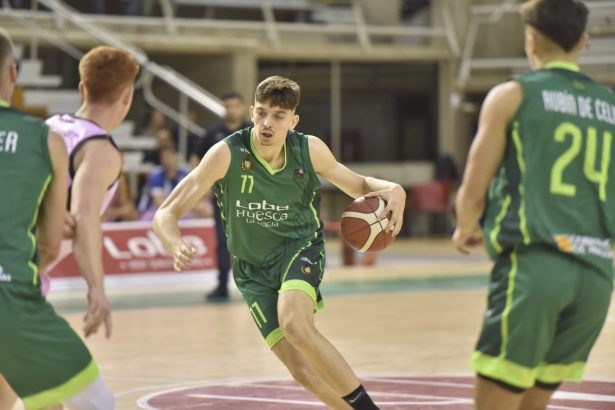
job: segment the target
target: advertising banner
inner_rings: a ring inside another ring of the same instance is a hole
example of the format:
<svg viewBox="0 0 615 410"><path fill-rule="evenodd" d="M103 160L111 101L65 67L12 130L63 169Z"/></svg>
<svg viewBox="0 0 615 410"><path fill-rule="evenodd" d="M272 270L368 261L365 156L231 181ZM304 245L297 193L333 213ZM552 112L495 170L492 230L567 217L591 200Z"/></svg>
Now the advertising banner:
<svg viewBox="0 0 615 410"><path fill-rule="evenodd" d="M147 221L107 223L102 225L103 233L103 262L105 275L116 275L150 273L173 273L173 261L171 257L165 250L151 228L151 222ZM184 240L196 248L196 256L191 267L186 272L216 269L216 239L214 223L212 219L181 220L179 224ZM69 243L64 243L60 258L50 272L51 278L81 276Z"/></svg>

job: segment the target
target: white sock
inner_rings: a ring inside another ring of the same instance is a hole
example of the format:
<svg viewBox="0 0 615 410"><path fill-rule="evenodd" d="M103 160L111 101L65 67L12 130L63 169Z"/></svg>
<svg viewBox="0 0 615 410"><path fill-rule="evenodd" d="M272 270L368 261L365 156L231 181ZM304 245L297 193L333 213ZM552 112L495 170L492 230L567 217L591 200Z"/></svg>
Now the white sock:
<svg viewBox="0 0 615 410"><path fill-rule="evenodd" d="M96 380L68 400L64 403L68 410L115 410L114 396L106 386L101 376L99 376Z"/></svg>

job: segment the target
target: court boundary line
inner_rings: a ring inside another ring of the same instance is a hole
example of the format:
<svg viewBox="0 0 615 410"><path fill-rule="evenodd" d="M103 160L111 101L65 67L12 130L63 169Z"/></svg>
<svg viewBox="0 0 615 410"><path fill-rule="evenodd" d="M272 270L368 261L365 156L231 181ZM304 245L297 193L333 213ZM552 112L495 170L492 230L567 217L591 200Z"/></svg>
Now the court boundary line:
<svg viewBox="0 0 615 410"><path fill-rule="evenodd" d="M464 388L472 388L475 387L471 384L454 383L442 382L436 382L417 380L418 381L406 380L399 380L392 378L387 378L371 377L363 379L364 380L386 383L395 384L421 385L438 387L437 386L449 387ZM461 377L467 377L466 375Z"/></svg>
<svg viewBox="0 0 615 410"><path fill-rule="evenodd" d="M553 398L555 400L570 400L574 401L576 400L580 401L597 402L604 402L615 403L615 395L609 395L609 396L602 394L584 393L580 392L560 391L559 390L554 393ZM565 397L559 397L563 395Z"/></svg>
<svg viewBox="0 0 615 410"><path fill-rule="evenodd" d="M404 393L386 392L370 390L369 393L370 396L387 396L403 398L418 398L438 400L443 399L466 400L468 399L449 396L436 396L420 394ZM274 389L289 390L298 391L306 391L305 388L296 386L272 385L253 383L251 383L247 386L252 387ZM242 383L237 385L233 385L236 387L241 387ZM430 401L425 403L431 403Z"/></svg>
<svg viewBox="0 0 615 410"><path fill-rule="evenodd" d="M284 385L260 385L264 382L293 382L290 378L275 379L264 377L257 377L253 378L234 378L199 382L179 383L173 388L148 394L137 399L136 403L142 410L161 410L149 404L149 401L159 396L197 387L223 387L227 386L240 387L244 385L254 384L255 387L288 390L305 390L301 387ZM438 402L391 402L377 402L382 405L433 405L456 404L471 404L472 400L467 398L421 395L415 395L403 393L369 392L374 395L407 396L421 398L442 400ZM272 402L277 402L289 404L321 405L321 402L286 399L272 399L253 397L219 395L203 393L188 394L189 397L215 398L225 400ZM395 377L402 377L406 378L415 377L474 377L472 373L444 373L427 375L423 374L403 374L359 377L362 380L367 381L396 383ZM582 407L572 407L554 404L550 404L547 409L560 410L592 410ZM614 383L615 379L590 378L583 381L590 382ZM592 394L563 391L562 393L566 394L607 397L608 398L615 397L596 394ZM117 393L116 397L122 397L140 390L151 390L158 387L151 386L132 390L137 390L126 394ZM432 382L438 384L432 384L428 381L418 380L420 384L439 386L447 382ZM413 383L403 383L408 380L398 380L399 384L415 384ZM455 385L450 387L463 387L453 383L448 383ZM566 399L559 400L575 400L574 398ZM441 399L451 399L445 402ZM599 402L599 400L587 400ZM554 397L555 401L559 399ZM615 398L611 399L615 402Z"/></svg>
<svg viewBox="0 0 615 410"><path fill-rule="evenodd" d="M324 406L323 403L315 401L308 401L288 399L263 398L257 397L237 396L233 396L209 394L192 394L187 397L204 398L211 398L223 400L236 401L266 402L273 403L298 404L305 405ZM416 402L416 401L403 402L401 401L396 402L390 401L378 401L377 405L428 405L461 404L469 404L473 401L469 399L461 398L455 398L451 397L450 400Z"/></svg>

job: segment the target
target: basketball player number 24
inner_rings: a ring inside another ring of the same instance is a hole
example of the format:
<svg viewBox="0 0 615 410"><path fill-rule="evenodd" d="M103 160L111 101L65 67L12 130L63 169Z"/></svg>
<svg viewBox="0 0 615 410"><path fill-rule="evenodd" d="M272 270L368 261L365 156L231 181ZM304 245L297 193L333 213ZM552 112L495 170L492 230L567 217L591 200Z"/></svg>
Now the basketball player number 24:
<svg viewBox="0 0 615 410"><path fill-rule="evenodd" d="M557 142L561 143L565 143L568 137L572 138L570 147L556 160L551 171L550 188L551 193L565 196L574 197L576 194L576 187L574 184L563 182L563 174L566 167L578 156L581 151L584 139L582 130L574 124L567 122L559 125L555 131L554 137ZM589 181L596 183L599 187L599 197L602 202L606 201L607 194L606 187L608 179L608 170L610 159L612 138L612 134L608 131L603 133L600 166L599 170L596 170L596 165L598 150L598 131L592 127L588 127L585 142L584 174Z"/></svg>

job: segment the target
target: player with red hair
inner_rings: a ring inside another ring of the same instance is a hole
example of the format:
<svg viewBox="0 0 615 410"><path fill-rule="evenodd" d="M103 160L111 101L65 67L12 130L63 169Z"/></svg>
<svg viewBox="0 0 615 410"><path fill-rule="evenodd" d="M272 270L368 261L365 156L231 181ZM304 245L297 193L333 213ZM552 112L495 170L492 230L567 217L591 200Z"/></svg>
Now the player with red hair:
<svg viewBox="0 0 615 410"><path fill-rule="evenodd" d="M101 216L117 190L122 162L121 154L109 133L123 121L129 110L133 99L134 83L139 71L139 64L129 52L114 47L100 46L89 51L81 60L79 66L80 80L79 88L83 103L74 115L58 115L46 120L47 127L63 138L68 158L69 200L69 240L63 241L61 253L73 251L80 269L88 285L88 310L84 319L84 333L86 337L97 332L101 325L105 327L106 337L111 336L111 314L105 291L103 278ZM22 335L23 342L19 348L27 351L27 355L17 355L0 369L10 385L23 400L28 409L56 409L66 403L71 409L108 410L115 408L113 396L102 380L95 362L87 348L67 323L58 317L62 322L55 325L40 321L37 334ZM6 384L0 383L0 407L11 407L13 399Z"/></svg>

